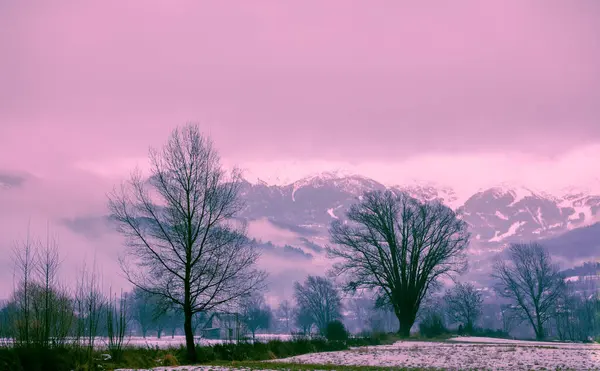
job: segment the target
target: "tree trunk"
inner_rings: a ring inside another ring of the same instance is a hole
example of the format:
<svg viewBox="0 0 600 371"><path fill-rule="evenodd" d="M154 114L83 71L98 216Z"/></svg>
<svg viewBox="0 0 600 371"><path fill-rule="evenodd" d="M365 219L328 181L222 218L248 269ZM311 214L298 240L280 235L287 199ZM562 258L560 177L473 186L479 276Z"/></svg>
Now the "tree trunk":
<svg viewBox="0 0 600 371"><path fill-rule="evenodd" d="M471 335L473 334L474 330L474 326L472 322L467 322L465 326L465 330L466 334Z"/></svg>
<svg viewBox="0 0 600 371"><path fill-rule="evenodd" d="M399 309L395 309L395 313L398 320L400 324L399 326L398 335L404 338L410 337L410 331L414 323L416 318L416 314L414 314L410 311L405 309L404 311Z"/></svg>
<svg viewBox="0 0 600 371"><path fill-rule="evenodd" d="M410 330L412 327L412 323L407 323L407 321L400 321L399 332L398 330L398 335L403 338L409 338L410 336Z"/></svg>
<svg viewBox="0 0 600 371"><path fill-rule="evenodd" d="M537 325L535 330L536 336L536 340L540 341L543 340L544 340L545 336L543 325L538 315L537 321Z"/></svg>
<svg viewBox="0 0 600 371"><path fill-rule="evenodd" d="M184 328L186 343L187 354L189 362L194 363L196 362L196 355L194 341L194 334L192 324L192 311L188 308L184 308Z"/></svg>
<svg viewBox="0 0 600 371"><path fill-rule="evenodd" d="M48 279L46 279L45 306L44 311L45 309L45 321L44 332L45 330L44 337L44 343L46 347L49 347L50 343L50 296L50 288L48 283Z"/></svg>

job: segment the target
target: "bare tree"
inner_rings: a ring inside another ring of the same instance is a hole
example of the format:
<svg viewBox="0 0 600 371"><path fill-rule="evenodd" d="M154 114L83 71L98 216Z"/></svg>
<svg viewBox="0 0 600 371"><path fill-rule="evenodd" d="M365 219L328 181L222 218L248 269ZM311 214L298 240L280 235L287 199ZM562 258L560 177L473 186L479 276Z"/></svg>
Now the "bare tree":
<svg viewBox="0 0 600 371"><path fill-rule="evenodd" d="M116 361L120 361L123 349L125 337L129 321L129 317L127 311L126 297L121 289L120 297L117 299L116 294L113 296L111 291L106 307L106 327L108 340L107 345L111 355Z"/></svg>
<svg viewBox="0 0 600 371"><path fill-rule="evenodd" d="M447 291L444 297L448 310L448 314L451 320L463 325L466 333L470 333L473 331L475 323L481 314L483 301L481 294L472 284L459 282L451 289Z"/></svg>
<svg viewBox="0 0 600 371"><path fill-rule="evenodd" d="M13 300L17 307L15 323L16 323L16 341L24 343L28 347L31 342L31 314L32 310L31 297L32 299L31 291L34 284L35 270L37 263L37 255L36 244L31 238L29 228L26 239L19 244L15 244L13 250L13 261L15 272L16 285L13 296Z"/></svg>
<svg viewBox="0 0 600 371"><path fill-rule="evenodd" d="M139 327L143 338L146 338L148 332L154 324L156 316L155 313L157 309L156 306L156 298L151 294L136 287L132 293L129 302L129 311L133 319Z"/></svg>
<svg viewBox="0 0 600 371"><path fill-rule="evenodd" d="M561 293L554 308L554 324L556 332L560 340L581 341L587 341L598 334L600 315L600 299L597 293L589 293L576 290L573 284L568 284L565 289Z"/></svg>
<svg viewBox="0 0 600 371"><path fill-rule="evenodd" d="M283 300L279 305L277 310L277 314L278 318L283 324L286 333L290 333L290 322L292 322L294 309L288 300Z"/></svg>
<svg viewBox="0 0 600 371"><path fill-rule="evenodd" d="M369 329L370 325L370 319L374 317L375 313L372 312L375 310L375 300L371 297L366 296L364 292L351 298L346 302L347 307L353 314L353 319L348 326L348 330L353 330L358 333Z"/></svg>
<svg viewBox="0 0 600 371"><path fill-rule="evenodd" d="M160 321L163 322L163 326L168 332L171 336L173 339L177 330L181 326L180 315L179 317L180 312L173 308L169 307L164 310L160 317Z"/></svg>
<svg viewBox="0 0 600 371"><path fill-rule="evenodd" d="M324 334L328 323L341 318L341 299L338 291L334 286L332 282L324 277L316 276L308 276L303 285L295 282L295 297L297 304L300 309L300 313L308 314L312 317L312 322L316 325L322 335Z"/></svg>
<svg viewBox="0 0 600 371"><path fill-rule="evenodd" d="M529 322L538 340L544 339L546 335L545 328L546 323L552 318L554 305L564 289L564 282L556 266L552 264L550 256L542 246L536 243L527 244L512 244L508 250L508 259L496 261L493 276L498 282L496 288L499 295L509 299L513 302L516 314L520 320Z"/></svg>
<svg viewBox="0 0 600 371"><path fill-rule="evenodd" d="M52 323L57 323L57 319L52 317L57 313L56 308L52 308L55 303L54 297L57 287L57 277L60 261L58 249L58 245L56 239L50 237L49 227L48 226L46 244L40 252L38 262L37 271L43 286L43 316L40 320L43 325L42 341L46 346L50 346L50 340L52 327Z"/></svg>
<svg viewBox="0 0 600 371"><path fill-rule="evenodd" d="M189 125L181 129L174 130L168 142L161 151L150 150L151 176L146 182L138 172L133 174L128 184L122 186L120 191L115 190L109 197L109 206L113 217L119 225L118 230L127 238L128 252L121 259L122 268L130 282L140 289L165 298L182 309L184 317L184 328L188 357L191 362L196 360L192 319L195 313L210 311L262 286L265 279L265 273L254 268L260 253L246 236L245 229L233 220L243 206L238 197L241 177L239 171L233 171L229 178L222 168L218 155L209 139L201 135L197 126Z"/></svg>
<svg viewBox="0 0 600 371"><path fill-rule="evenodd" d="M372 332L379 333L387 333L392 331L397 330L399 323L397 318L393 309L388 306L383 307L377 307L372 309L369 319L369 327Z"/></svg>
<svg viewBox="0 0 600 371"><path fill-rule="evenodd" d="M311 312L308 308L297 307L295 311L295 323L303 335L310 335L312 328L314 324L314 318Z"/></svg>
<svg viewBox="0 0 600 371"><path fill-rule="evenodd" d="M12 330L11 313L14 307L14 304L7 300L0 300L0 346L3 346L7 340L14 338L14 334Z"/></svg>
<svg viewBox="0 0 600 371"><path fill-rule="evenodd" d="M180 313L180 307L174 307L173 303L163 297L154 297L151 304L153 308L152 322L153 326L157 333L159 340L162 336L163 332L168 332L173 338L177 329L183 323L183 317L179 315ZM196 326L194 326L194 333L196 333ZM134 291L138 291L135 288Z"/></svg>
<svg viewBox="0 0 600 371"><path fill-rule="evenodd" d="M466 267L464 251L468 245L470 236L467 230L467 224L459 218L455 212L438 202L423 203L403 193L397 194L391 191L366 192L362 201L352 206L347 214L348 222L334 221L330 229L330 235L333 246L328 247L329 256L340 260L334 266L333 272L338 275L346 275L350 278L346 286L347 291L362 288L378 290L380 297L379 304L387 303L391 305L399 321L399 333L407 338L416 319L421 303L428 293L437 283L441 276L463 271Z"/></svg>
<svg viewBox="0 0 600 371"><path fill-rule="evenodd" d="M518 311L513 304L504 304L500 306L500 315L502 323L502 331L506 333L506 334L510 334L511 331L517 323L515 322L519 322L518 318L519 316L514 314Z"/></svg>
<svg viewBox="0 0 600 371"><path fill-rule="evenodd" d="M48 348L53 343L63 343L66 338L71 327L74 316L72 304L67 290L60 286L57 277L60 263L56 239L51 239L49 231L45 247L39 240L32 239L29 232L26 239L14 248L15 275L18 280L12 296L9 314L11 318L12 337L19 343L27 345L34 344L38 346Z"/></svg>
<svg viewBox="0 0 600 371"><path fill-rule="evenodd" d="M95 261L94 260L92 270L88 271L86 265L82 268L79 279L76 285L75 294L75 309L78 319L76 330L76 341L79 346L84 345L87 350L87 361L91 360L95 344L99 329L99 325L107 300L102 292Z"/></svg>
<svg viewBox="0 0 600 371"><path fill-rule="evenodd" d="M241 320L245 325L252 335L253 340L255 340L255 334L258 329L268 329L271 323L272 315L270 308L266 304L262 295L254 294L243 298L241 302Z"/></svg>

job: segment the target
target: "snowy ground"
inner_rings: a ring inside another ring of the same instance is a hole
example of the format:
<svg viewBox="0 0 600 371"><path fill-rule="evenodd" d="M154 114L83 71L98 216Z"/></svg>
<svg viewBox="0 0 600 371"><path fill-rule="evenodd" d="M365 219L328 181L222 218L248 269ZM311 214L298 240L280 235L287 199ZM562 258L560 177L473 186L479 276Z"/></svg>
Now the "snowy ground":
<svg viewBox="0 0 600 371"><path fill-rule="evenodd" d="M453 369L514 370L600 370L600 344L581 344L527 341L464 337L445 342L402 341L390 345L356 348L340 352L316 353L276 360L274 362L368 366L393 367L413 367ZM228 369L206 366L183 366L172 368L159 368L154 370L223 371ZM267 362L265 370L269 369Z"/></svg>
<svg viewBox="0 0 600 371"><path fill-rule="evenodd" d="M446 342L427 342L405 341L398 342L392 345L371 347L357 348L346 351L302 355L281 360L277 362L348 365L381 366L427 367L450 369L526 370L558 369L591 370L595 369L600 370L600 344L579 344L546 342L546 343L479 338L469 338L465 337Z"/></svg>
<svg viewBox="0 0 600 371"><path fill-rule="evenodd" d="M600 344L584 344L518 341L500 339L463 337L444 342L403 341L390 345L355 348L347 351L308 354L274 361L289 363L346 365L392 367L413 367L455 369L516 370L600 370ZM172 368L158 368L154 370L223 371L228 369L206 366L183 366ZM263 369L268 370L268 362Z"/></svg>

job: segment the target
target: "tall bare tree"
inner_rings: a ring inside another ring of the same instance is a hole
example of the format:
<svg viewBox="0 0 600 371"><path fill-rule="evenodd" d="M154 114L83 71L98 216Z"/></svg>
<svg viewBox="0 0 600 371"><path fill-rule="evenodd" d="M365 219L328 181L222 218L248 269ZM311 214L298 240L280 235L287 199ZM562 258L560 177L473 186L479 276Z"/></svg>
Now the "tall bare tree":
<svg viewBox="0 0 600 371"><path fill-rule="evenodd" d="M534 243L526 244L512 244L508 250L508 259L495 262L493 277L497 280L496 292L503 297L510 299L513 303L515 315L522 321L529 322L538 340L544 339L546 335L545 328L546 323L552 318L555 305L565 287L557 266L553 265L549 253L540 244Z"/></svg>
<svg viewBox="0 0 600 371"><path fill-rule="evenodd" d="M324 277L316 276L308 276L303 285L295 282L295 297L300 313L306 314L310 314L312 321L317 327L322 335L324 334L327 326L330 322L341 318L341 299L338 291L330 280Z"/></svg>
<svg viewBox="0 0 600 371"><path fill-rule="evenodd" d="M40 249L37 267L37 272L43 286L43 318L39 318L39 322L43 324L43 333L40 335L45 346L50 346L50 340L52 327L52 323L59 322L53 316L58 313L53 306L56 302L54 295L57 291L57 276L60 265L60 261L58 249L58 245L56 239L51 237L49 228L48 226L46 243L44 247Z"/></svg>
<svg viewBox="0 0 600 371"><path fill-rule="evenodd" d="M391 305L399 321L399 334L407 337L414 323L422 301L441 276L463 271L466 267L464 251L468 245L470 236L467 230L467 224L459 218L455 212L438 202L423 203L403 193L395 193L391 191L366 192L362 201L352 206L347 214L347 223L339 220L333 222L329 232L333 246L328 247L329 256L340 260L334 266L334 274L350 277L345 289L352 290L365 288L378 290L380 297L377 303Z"/></svg>
<svg viewBox="0 0 600 371"><path fill-rule="evenodd" d="M121 260L122 268L130 282L142 290L165 298L181 308L184 315L184 328L188 356L191 361L196 361L192 320L193 314L214 309L262 286L265 279L265 273L255 268L259 252L246 236L245 228L233 220L243 206L238 197L241 177L239 171L233 171L229 177L221 166L219 157L210 140L202 135L197 126L188 125L174 131L162 150L150 150L151 175L147 181L137 172L133 173L129 182L109 195L109 207L119 226L118 230L127 238L127 251Z"/></svg>
<svg viewBox="0 0 600 371"><path fill-rule="evenodd" d="M117 361L121 360L123 347L129 320L127 309L126 297L122 290L118 299L115 293L113 297L112 289L106 306L106 318L107 344L110 354Z"/></svg>
<svg viewBox="0 0 600 371"><path fill-rule="evenodd" d="M447 291L444 297L444 299L448 308L448 314L451 320L455 322L460 323L464 326L466 332L470 333L473 331L475 323L481 314L483 301L481 294L471 283L462 283L458 282L455 286Z"/></svg>
<svg viewBox="0 0 600 371"><path fill-rule="evenodd" d="M102 314L107 303L107 299L102 291L101 282L101 278L98 273L95 258L90 271L85 264L82 269L76 285L75 292L74 304L78 319L76 330L76 342L78 346L82 346L86 348L86 356L88 361L92 359L92 355L95 347L95 342L99 332L99 325L102 319Z"/></svg>
<svg viewBox="0 0 600 371"><path fill-rule="evenodd" d="M18 317L16 320L16 337L17 341L29 346L31 342L32 302L31 303L33 285L35 285L35 270L38 262L36 243L31 237L30 232L28 227L27 238L20 243L15 244L13 250L13 262L15 270L15 280L14 301L18 309Z"/></svg>

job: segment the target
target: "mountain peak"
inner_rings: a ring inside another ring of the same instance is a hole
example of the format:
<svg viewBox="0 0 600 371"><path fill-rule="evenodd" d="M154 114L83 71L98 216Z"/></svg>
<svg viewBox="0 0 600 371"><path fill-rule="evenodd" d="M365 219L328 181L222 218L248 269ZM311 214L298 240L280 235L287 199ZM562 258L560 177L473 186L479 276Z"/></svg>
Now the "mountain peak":
<svg viewBox="0 0 600 371"><path fill-rule="evenodd" d="M479 190L477 194L490 194L498 198L509 196L512 198L511 206L512 205L516 204L522 200L529 197L534 198L545 199L553 201L558 201L557 197L546 192L528 186L512 184L504 182L488 188Z"/></svg>
<svg viewBox="0 0 600 371"><path fill-rule="evenodd" d="M330 186L353 195L358 196L365 192L380 189L386 189L384 185L364 176L341 170L336 171L331 171L323 172L311 175L294 182L287 186L292 188L292 199L295 200L294 196L297 190L306 187L319 188L327 186Z"/></svg>
<svg viewBox="0 0 600 371"><path fill-rule="evenodd" d="M364 176L345 170L336 170L320 172L314 173L309 175L290 183L290 184L305 183L324 181L330 181L344 179L348 178L359 179L365 180L372 181L372 180Z"/></svg>

